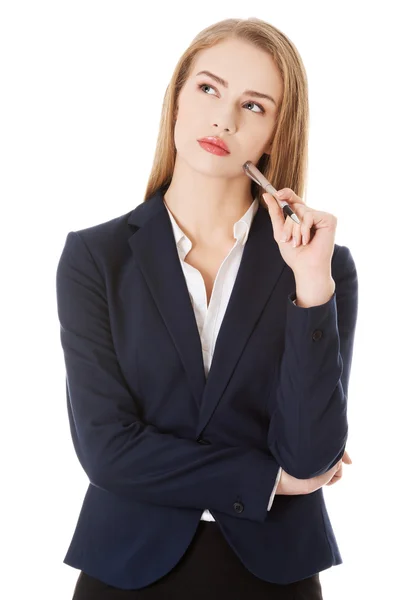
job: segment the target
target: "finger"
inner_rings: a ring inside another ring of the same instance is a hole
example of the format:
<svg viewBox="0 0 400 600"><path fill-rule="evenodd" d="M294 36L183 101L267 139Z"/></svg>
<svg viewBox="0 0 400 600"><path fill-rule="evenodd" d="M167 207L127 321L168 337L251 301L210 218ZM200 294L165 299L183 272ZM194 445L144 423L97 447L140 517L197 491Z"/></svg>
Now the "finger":
<svg viewBox="0 0 400 600"><path fill-rule="evenodd" d="M341 479L342 477L342 470L339 470L335 475L333 479L334 483L335 482Z"/></svg>
<svg viewBox="0 0 400 600"><path fill-rule="evenodd" d="M339 481L343 477L337 477L336 475L325 485L329 486L334 484Z"/></svg>
<svg viewBox="0 0 400 600"><path fill-rule="evenodd" d="M294 225L292 231L292 239L293 237L292 246L296 247L301 244L301 225L294 223Z"/></svg>
<svg viewBox="0 0 400 600"><path fill-rule="evenodd" d="M311 239L311 229L313 225L313 220L312 211L308 210L304 212L301 225L301 231L302 241L303 245L307 244Z"/></svg>
<svg viewBox="0 0 400 600"><path fill-rule="evenodd" d="M283 230L285 222L285 218L281 208L278 204L275 198L270 194L265 192L262 196L268 208L268 210L271 220L273 228L274 236L275 240L278 242L282 239L283 235Z"/></svg>
<svg viewBox="0 0 400 600"><path fill-rule="evenodd" d="M288 216L287 216L285 220L283 231L283 233L281 241L285 240L287 242L291 242L289 241L293 238L292 237L293 228L295 224L293 220Z"/></svg>
<svg viewBox="0 0 400 600"><path fill-rule="evenodd" d="M343 462L347 464L352 464L352 460L346 450L342 458Z"/></svg>
<svg viewBox="0 0 400 600"><path fill-rule="evenodd" d="M304 200L300 197L294 193L294 191L289 188L284 188L277 193L277 194L280 201L284 201L288 203L290 207L294 212L299 219L301 224L302 220L302 216L306 207ZM283 208L281 205L281 209Z"/></svg>
<svg viewBox="0 0 400 600"><path fill-rule="evenodd" d="M295 194L293 190L289 188L283 188L277 192L279 199L287 201L289 204L298 203L305 205L305 203L303 199L299 196Z"/></svg>
<svg viewBox="0 0 400 600"><path fill-rule="evenodd" d="M295 223L288 215L285 220L284 229L284 234L286 234L286 242L292 241L293 244L293 238L296 237L296 246L300 245L301 241L301 228L302 222L301 220L300 225ZM301 219L305 209L304 206L297 202L292 205L298 217Z"/></svg>
<svg viewBox="0 0 400 600"><path fill-rule="evenodd" d="M342 467L340 467L336 472L332 478L327 484L328 485L330 485L337 482L338 480L342 478Z"/></svg>
<svg viewBox="0 0 400 600"><path fill-rule="evenodd" d="M300 222L298 227L302 226L303 216L307 210L307 207L303 204L305 203L297 202L298 201L291 203L288 202L288 206L289 205L291 209L298 218ZM290 220L293 224L297 224L291 217ZM281 210L283 211L283 209L281 206Z"/></svg>

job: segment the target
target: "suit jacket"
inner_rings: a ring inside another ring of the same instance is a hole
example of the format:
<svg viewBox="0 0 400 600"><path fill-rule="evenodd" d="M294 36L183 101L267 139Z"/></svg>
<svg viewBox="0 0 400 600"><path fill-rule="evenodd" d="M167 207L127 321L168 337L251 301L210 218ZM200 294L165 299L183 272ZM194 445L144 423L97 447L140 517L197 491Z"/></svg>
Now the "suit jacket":
<svg viewBox="0 0 400 600"><path fill-rule="evenodd" d="M61 342L65 358L67 409L75 452L90 481L64 562L118 588L133 589L143 588L169 572L179 561L192 540L204 508L208 508L234 551L253 575L271 582L285 584L300 580L342 562L321 489L309 494L291 496L277 495L269 512L266 507L280 466L292 476L307 479L326 472L343 456L348 435L347 395L357 314L357 273L349 248L335 244L331 266L337 290L327 303L307 308L295 306L295 277L280 255L268 212L260 206L254 218L229 302L218 336L209 375L205 379L200 338L163 197L165 186L130 212L99 225L68 233L57 269L56 283Z"/></svg>

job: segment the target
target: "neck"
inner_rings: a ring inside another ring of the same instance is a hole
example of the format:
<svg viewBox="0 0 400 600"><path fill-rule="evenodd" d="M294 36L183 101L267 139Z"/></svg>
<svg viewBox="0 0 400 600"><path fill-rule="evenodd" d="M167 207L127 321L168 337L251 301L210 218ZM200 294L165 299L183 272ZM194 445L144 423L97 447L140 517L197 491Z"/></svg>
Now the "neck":
<svg viewBox="0 0 400 600"><path fill-rule="evenodd" d="M245 176L241 175L235 178L211 177L185 167L177 158L171 183L164 195L165 202L182 230L194 244L206 247L216 247L227 244L234 240L233 233L233 226L246 212L253 202L250 192L250 183Z"/></svg>

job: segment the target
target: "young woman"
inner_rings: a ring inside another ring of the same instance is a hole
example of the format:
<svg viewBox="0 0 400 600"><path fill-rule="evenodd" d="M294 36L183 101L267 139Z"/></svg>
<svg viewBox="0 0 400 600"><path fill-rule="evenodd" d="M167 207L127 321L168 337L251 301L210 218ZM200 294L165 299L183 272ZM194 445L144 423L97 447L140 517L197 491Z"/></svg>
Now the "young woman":
<svg viewBox="0 0 400 600"><path fill-rule="evenodd" d="M66 368L67 404L73 442L79 460L90 481L76 528L64 562L80 570L74 600L130 598L243 599L322 598L319 572L342 562L325 505L322 487L340 480L343 462L351 462L345 450L348 433L347 396L357 314L357 273L349 248L335 244L336 217L308 207L302 199L306 177L308 122L307 78L301 59L291 40L271 25L255 18L224 20L200 32L178 62L165 96L156 153L144 201L128 213L101 224L68 233L57 271L57 303ZM300 226L283 214L275 199L258 188L241 168L250 159L276 187L300 219Z"/></svg>

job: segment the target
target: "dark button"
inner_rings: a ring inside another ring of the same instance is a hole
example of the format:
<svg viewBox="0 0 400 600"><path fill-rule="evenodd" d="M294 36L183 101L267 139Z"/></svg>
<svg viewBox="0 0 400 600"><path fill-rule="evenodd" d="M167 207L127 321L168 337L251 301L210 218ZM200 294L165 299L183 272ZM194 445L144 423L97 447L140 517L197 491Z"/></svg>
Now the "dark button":
<svg viewBox="0 0 400 600"><path fill-rule="evenodd" d="M244 508L243 504L240 502L235 502L234 505L233 505L236 512L239 513L243 512Z"/></svg>
<svg viewBox="0 0 400 600"><path fill-rule="evenodd" d="M210 443L209 441L202 438L203 437L198 437L197 440L198 443L205 445L209 445Z"/></svg>
<svg viewBox="0 0 400 600"><path fill-rule="evenodd" d="M316 341L320 340L323 334L321 330L318 329L313 332L312 337L313 340Z"/></svg>

